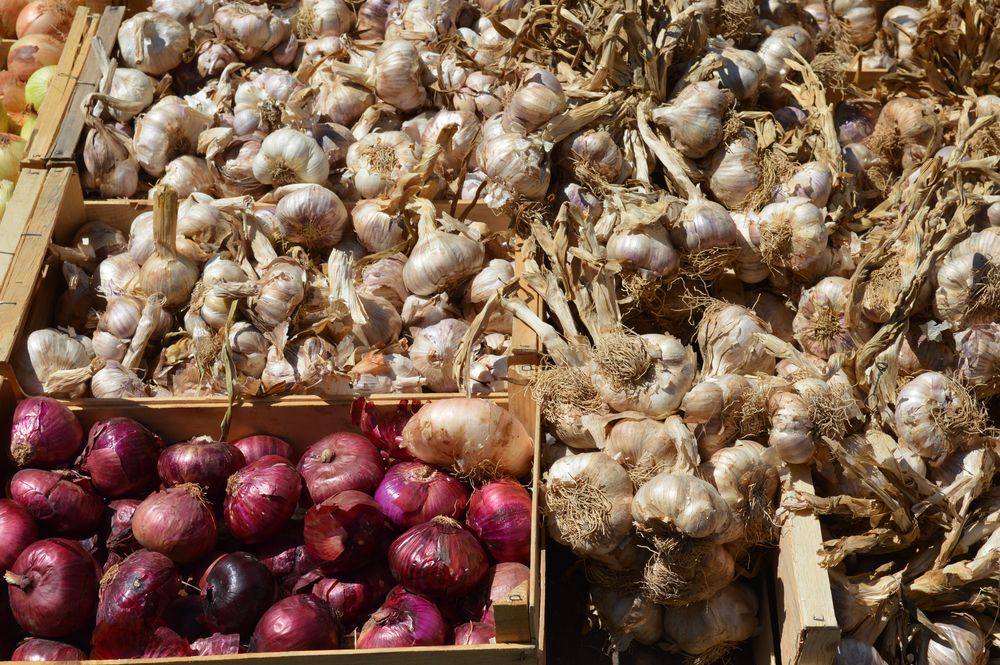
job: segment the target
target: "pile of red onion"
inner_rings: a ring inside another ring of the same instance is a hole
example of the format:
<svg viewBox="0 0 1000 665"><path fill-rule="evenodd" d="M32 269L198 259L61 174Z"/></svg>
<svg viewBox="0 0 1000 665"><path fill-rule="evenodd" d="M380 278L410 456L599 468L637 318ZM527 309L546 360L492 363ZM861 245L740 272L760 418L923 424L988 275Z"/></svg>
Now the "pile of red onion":
<svg viewBox="0 0 1000 665"><path fill-rule="evenodd" d="M531 496L516 479L502 478L472 488L448 471L414 459L398 445L398 434L416 408L404 404L381 429L367 415L358 433L334 432L310 445L300 457L290 443L263 433L228 444L205 437L167 443L140 423L121 416L93 424L88 433L62 403L45 397L21 401L14 416L9 456L19 468L8 481L8 498L0 501L0 660L128 659L351 648L384 648L491 643L495 634L492 604L528 581L532 508Z"/></svg>

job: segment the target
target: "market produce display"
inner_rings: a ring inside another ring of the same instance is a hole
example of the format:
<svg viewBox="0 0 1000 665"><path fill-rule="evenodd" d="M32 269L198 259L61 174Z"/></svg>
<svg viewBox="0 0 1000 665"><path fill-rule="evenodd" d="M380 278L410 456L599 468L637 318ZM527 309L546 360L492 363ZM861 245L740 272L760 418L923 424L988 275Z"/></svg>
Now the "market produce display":
<svg viewBox="0 0 1000 665"><path fill-rule="evenodd" d="M273 437L253 436L230 444L205 437L171 444L125 416L95 423L85 435L75 415L53 398L29 398L19 403L11 435L11 456L21 468L11 477L9 499L0 499L0 566L5 572L1 607L12 615L0 622L0 657L33 660L146 658L305 650L483 644L495 641L492 604L529 580L532 496L517 479L528 477L534 450L524 426L512 421L502 442L488 440L490 423L510 417L501 407L478 399L454 399L396 413L399 430L371 428L372 407L361 400L357 407L367 415L359 433L333 431L297 455L287 443ZM454 410L467 416L461 426L447 420ZM427 443L420 432L435 427L436 440ZM267 453L248 461L242 450Z"/></svg>

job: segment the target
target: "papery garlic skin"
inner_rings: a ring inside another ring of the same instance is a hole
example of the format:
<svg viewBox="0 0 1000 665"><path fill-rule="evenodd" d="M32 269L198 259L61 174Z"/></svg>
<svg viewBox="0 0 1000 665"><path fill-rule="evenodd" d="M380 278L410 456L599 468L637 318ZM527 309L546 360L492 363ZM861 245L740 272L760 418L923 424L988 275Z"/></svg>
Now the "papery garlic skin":
<svg viewBox="0 0 1000 665"><path fill-rule="evenodd" d="M179 65L190 41L189 31L186 27L166 14L154 12L140 12L122 23L118 31L118 43L122 60L129 67L134 68L153 76L163 75Z"/></svg>
<svg viewBox="0 0 1000 665"><path fill-rule="evenodd" d="M97 121L96 126L90 129L85 136L83 147L83 158L82 185L85 189L98 192L102 197L131 197L138 188L139 165L132 148L132 138L118 127L106 125Z"/></svg>
<svg viewBox="0 0 1000 665"><path fill-rule="evenodd" d="M733 517L729 507L715 488L709 483L692 475L664 472L651 479L637 490L631 506L631 512L637 528L658 534L683 536L698 539L710 539L721 543L728 537Z"/></svg>
<svg viewBox="0 0 1000 665"><path fill-rule="evenodd" d="M264 139L257 154L253 160L253 175L260 183L277 186L295 183L324 184L329 176L329 164L325 154L314 138L296 130L286 127L270 134Z"/></svg>
<svg viewBox="0 0 1000 665"><path fill-rule="evenodd" d="M238 1L221 5L215 12L213 19L216 35L231 45L240 55L244 62L250 61L265 53L276 49L290 40L295 44L289 19L276 16L267 5L254 5Z"/></svg>
<svg viewBox="0 0 1000 665"><path fill-rule="evenodd" d="M694 438L676 415L667 419L669 424L651 419L626 419L618 421L609 432L602 451L625 468L636 487L641 487L644 483L662 472L675 470L682 471L688 469L684 462L695 453L696 446Z"/></svg>
<svg viewBox="0 0 1000 665"><path fill-rule="evenodd" d="M626 537L633 523L629 507L632 501L632 484L624 469L604 454L598 452L578 454L558 460L549 468L543 499L545 503L549 533L556 541L571 546L577 555L588 556L610 552ZM580 508L594 501L596 510L585 512L586 525L575 521L581 515Z"/></svg>
<svg viewBox="0 0 1000 665"><path fill-rule="evenodd" d="M680 263L680 258L669 237L667 230L658 222L645 225L637 225L617 231L608 239L606 246L608 258L619 261L626 267L649 279L660 279L670 277L677 273Z"/></svg>
<svg viewBox="0 0 1000 665"><path fill-rule="evenodd" d="M402 175L413 168L419 160L421 153L419 147L402 131L391 131L382 133L373 133L365 136L350 146L347 153L346 164L351 173L354 186L360 196L367 199L375 198L388 193Z"/></svg>
<svg viewBox="0 0 1000 665"><path fill-rule="evenodd" d="M590 173L595 174L609 182L617 182L621 176L624 168L624 160L621 150L612 136L606 131L589 130L572 135L560 144L559 149L564 164L577 169L583 167Z"/></svg>
<svg viewBox="0 0 1000 665"><path fill-rule="evenodd" d="M758 148L756 138L749 132L742 133L714 153L708 171L709 176L708 187L714 197L729 208L739 208L750 195L760 187L763 177L758 158Z"/></svg>
<svg viewBox="0 0 1000 665"><path fill-rule="evenodd" d="M693 382L697 365L693 350L671 335L646 334L641 336L609 335L599 340L595 353L593 384L604 401L617 412L636 411L652 418L663 418L675 412Z"/></svg>
<svg viewBox="0 0 1000 665"><path fill-rule="evenodd" d="M402 392L420 392L425 380L409 358L402 354L388 353L380 356L381 365L371 371L356 374L352 385L354 390L362 394L368 394ZM360 369L356 366L354 372Z"/></svg>
<svg viewBox="0 0 1000 665"><path fill-rule="evenodd" d="M196 27L204 26L211 21L215 8L215 0L153 0L151 7L154 12L166 15L182 24L192 24Z"/></svg>
<svg viewBox="0 0 1000 665"><path fill-rule="evenodd" d="M504 108L502 124L505 131L513 133L526 134L533 132L565 109L566 101L561 86L552 74L540 69L523 85L516 90ZM533 81L532 77L549 81L549 85Z"/></svg>
<svg viewBox="0 0 1000 665"><path fill-rule="evenodd" d="M972 617L965 615L950 615L934 623L936 629L947 636L947 640L934 636L929 636L926 648L926 665L948 665L961 662L970 665L985 665L989 660L989 643L980 626Z"/></svg>
<svg viewBox="0 0 1000 665"><path fill-rule="evenodd" d="M720 90L717 82L696 82L685 87L669 105L654 110L652 117L654 122L669 128L671 142L681 153L694 159L704 157L720 143L723 137L723 118L729 107L731 100L728 91Z"/></svg>
<svg viewBox="0 0 1000 665"><path fill-rule="evenodd" d="M91 379L90 386L92 396L99 399L115 399L148 397L152 392L135 373L114 360L108 360L101 369L96 372Z"/></svg>
<svg viewBox="0 0 1000 665"><path fill-rule="evenodd" d="M940 464L954 449L963 445L969 438L977 433L976 405L964 389L946 376L937 372L925 372L914 378L899 391L896 401L894 420L900 446L905 446L929 461L931 465Z"/></svg>
<svg viewBox="0 0 1000 665"><path fill-rule="evenodd" d="M703 377L716 377L728 374L772 373L775 365L775 359L758 335L771 332L766 323L750 310L738 305L720 304L708 309L698 327L698 344L703 355L702 372Z"/></svg>
<svg viewBox="0 0 1000 665"><path fill-rule="evenodd" d="M725 374L707 379L693 386L684 397L680 407L683 419L696 437L698 452L702 460L708 460L717 452L735 441L740 431L739 422L739 414L746 396L752 389L751 383L743 376L736 374Z"/></svg>
<svg viewBox="0 0 1000 665"><path fill-rule="evenodd" d="M785 201L769 204L750 219L750 237L760 252L765 263L773 269L784 268L809 283L824 274L831 260L828 244L828 231L824 222L824 213L805 197L793 197Z"/></svg>
<svg viewBox="0 0 1000 665"><path fill-rule="evenodd" d="M293 95L304 90L304 86L289 72L277 69L267 68L257 73L253 79L243 82L237 87L233 100L233 127L238 135L243 136L258 130L268 131L281 127L283 114Z"/></svg>
<svg viewBox="0 0 1000 665"><path fill-rule="evenodd" d="M252 304L253 310L262 323L272 328L289 319L293 311L304 298L306 277L304 269L295 261L282 257L271 263L265 270L259 283L259 294Z"/></svg>
<svg viewBox="0 0 1000 665"><path fill-rule="evenodd" d="M850 38L851 42L857 46L864 46L874 41L878 28L878 21L875 5L867 0L833 0L831 7L834 15L843 23L846 33Z"/></svg>
<svg viewBox="0 0 1000 665"><path fill-rule="evenodd" d="M591 597L602 623L602 627L618 640L618 644L627 646L628 640L634 639L643 644L652 645L659 641L663 633L663 609L640 594L630 593L626 591L610 589L595 586L591 588Z"/></svg>
<svg viewBox="0 0 1000 665"><path fill-rule="evenodd" d="M685 653L696 656L730 645L734 645L749 639L758 628L758 599L752 588L741 582L736 582L721 590L717 596L691 605L664 608L664 636Z"/></svg>
<svg viewBox="0 0 1000 665"><path fill-rule="evenodd" d="M214 194L214 180L208 166L207 162L203 159L189 155L183 155L170 161L166 166L164 172L158 184L164 184L173 187L177 192L179 198L185 198L194 193L199 192L211 195ZM149 191L152 199L153 189Z"/></svg>
<svg viewBox="0 0 1000 665"><path fill-rule="evenodd" d="M809 407L805 399L794 391L778 391L769 398L768 407L771 425L768 440L768 447L775 449L781 460L790 464L803 464L809 462L815 453L814 422L810 416Z"/></svg>
<svg viewBox="0 0 1000 665"><path fill-rule="evenodd" d="M703 475L713 483L733 513L735 529L741 539L752 545L772 541L775 534L773 511L773 503L779 484L777 470L764 461L763 454L766 449L754 441L740 440L732 447L719 449L701 468Z"/></svg>
<svg viewBox="0 0 1000 665"><path fill-rule="evenodd" d="M477 154L478 163L489 179L484 200L492 207L502 206L516 196L534 200L542 199L548 189L551 175L548 160L548 153L541 141L533 137L524 137L517 134L503 134L491 140L481 140Z"/></svg>
<svg viewBox="0 0 1000 665"><path fill-rule="evenodd" d="M296 32L299 38L305 39L329 36L340 36L349 33L354 23L354 13L349 5L342 0L305 0L299 7L299 12L296 18Z"/></svg>
<svg viewBox="0 0 1000 665"><path fill-rule="evenodd" d="M361 270L361 282L358 286L358 293L378 296L387 300L398 310L402 310L404 302L409 295L403 282L402 272L408 257L401 253L397 253L368 264Z"/></svg>
<svg viewBox="0 0 1000 665"><path fill-rule="evenodd" d="M1000 309L1000 229L991 227L974 233L951 249L945 257L937 271L937 287L934 300L934 313L936 317L952 324L953 328L960 329L971 324L994 322Z"/></svg>
<svg viewBox="0 0 1000 665"><path fill-rule="evenodd" d="M979 398L987 399L1000 393L1000 323L974 325L955 334L955 344L957 352L958 370L958 378L973 389Z"/></svg>
<svg viewBox="0 0 1000 665"><path fill-rule="evenodd" d="M779 98L784 97L786 93L781 88L788 71L788 67L784 60L789 59L794 60L796 53L808 61L812 59L815 54L815 48L812 37L802 26L785 26L775 30L762 42L756 51L764 63L766 71L765 87L770 95Z"/></svg>
<svg viewBox="0 0 1000 665"><path fill-rule="evenodd" d="M135 107L124 108L117 105L111 105L106 111L119 122L127 122L143 111L153 102L156 84L154 80L141 70L121 67L115 69L109 94L110 97L127 102Z"/></svg>
<svg viewBox="0 0 1000 665"><path fill-rule="evenodd" d="M182 154L190 154L198 143L198 138L201 132L209 127L211 121L210 117L195 110L178 97L169 96L161 99L143 116L136 121L133 143L136 158L144 171L153 176L162 176L169 161Z"/></svg>
<svg viewBox="0 0 1000 665"><path fill-rule="evenodd" d="M90 375L89 367L93 354L89 345L56 329L41 329L33 332L28 336L25 346L25 361L20 363L18 379L20 385L28 394L70 398L81 397L85 393Z"/></svg>
<svg viewBox="0 0 1000 665"><path fill-rule="evenodd" d="M288 242L299 244L308 249L327 249L339 243L348 224L348 218L346 209L338 196L330 190L315 184L310 184L284 195L275 208L275 222L280 235Z"/></svg>
<svg viewBox="0 0 1000 665"><path fill-rule="evenodd" d="M479 271L485 256L485 251L482 243L464 235L445 233L422 223L419 240L410 255L403 272L403 279L407 289L415 295L426 296L448 290L457 284L474 275Z"/></svg>
<svg viewBox="0 0 1000 665"><path fill-rule="evenodd" d="M774 196L774 201L783 201L793 197L804 197L809 199L816 207L821 208L825 207L833 190L833 173L829 167L821 162L813 161L802 164L795 173L779 186Z"/></svg>
<svg viewBox="0 0 1000 665"><path fill-rule="evenodd" d="M793 322L794 335L803 350L824 359L829 359L833 354L846 352L856 348L869 339L873 333L873 327L867 319L858 319L850 329L845 320L849 303L850 291L850 281L841 277L827 277L803 292L798 305L798 311Z"/></svg>
<svg viewBox="0 0 1000 665"><path fill-rule="evenodd" d="M761 57L752 51L726 47L718 52L722 60L722 67L718 70L717 75L722 86L732 92L739 101L754 100L758 94L766 74L765 64Z"/></svg>
<svg viewBox="0 0 1000 665"><path fill-rule="evenodd" d="M469 326L464 320L446 319L422 329L414 335L409 354L410 359L421 375L426 378L428 387L435 392L455 392L459 388L454 376L454 366L462 337L467 333Z"/></svg>

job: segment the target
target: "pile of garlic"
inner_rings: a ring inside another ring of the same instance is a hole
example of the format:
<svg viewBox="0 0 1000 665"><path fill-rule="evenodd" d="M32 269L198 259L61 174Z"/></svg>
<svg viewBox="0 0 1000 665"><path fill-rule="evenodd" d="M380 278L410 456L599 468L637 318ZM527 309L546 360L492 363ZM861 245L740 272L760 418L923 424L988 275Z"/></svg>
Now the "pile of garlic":
<svg viewBox="0 0 1000 665"><path fill-rule="evenodd" d="M326 396L397 392L456 392L460 387L478 393L504 390L512 318L501 313L475 323L480 305L515 279L505 241L481 223L465 223L437 211L432 201L416 196L400 201L392 214L353 207L356 221L367 215L374 235L402 234L411 225L417 238L410 248L393 240L385 247L342 237L350 222L344 205L332 191L310 183L281 188L276 206L253 209L247 201L192 195L178 207L174 189L159 185L154 210L137 216L128 236L100 222L87 223L77 233L74 247L55 247L69 287L55 308L55 327L30 333L18 367L20 384L28 393L67 397L93 396L99 398L217 395L259 396L292 393Z"/></svg>

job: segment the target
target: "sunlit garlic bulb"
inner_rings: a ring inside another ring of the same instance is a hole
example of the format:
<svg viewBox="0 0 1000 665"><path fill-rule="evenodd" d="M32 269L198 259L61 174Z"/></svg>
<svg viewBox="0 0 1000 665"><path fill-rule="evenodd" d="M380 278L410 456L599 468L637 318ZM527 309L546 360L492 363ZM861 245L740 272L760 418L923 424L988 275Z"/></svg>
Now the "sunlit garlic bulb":
<svg viewBox="0 0 1000 665"><path fill-rule="evenodd" d="M387 193L394 186L401 176L412 169L418 161L421 153L420 148L402 131L391 131L390 132L369 134L351 145L347 153L346 162L348 169L353 176L354 187L362 198L375 198Z"/></svg>
<svg viewBox="0 0 1000 665"><path fill-rule="evenodd" d="M757 373L772 374L775 364L775 359L758 335L770 332L766 323L750 310L743 306L719 303L708 308L698 326L698 344L703 356L702 371L703 377L716 377L729 374L752 374Z"/></svg>
<svg viewBox="0 0 1000 665"><path fill-rule="evenodd" d="M890 100L883 106L873 132L864 142L866 146L904 169L912 168L920 164L928 155L928 148L939 128L939 121L931 105L925 100L908 97L898 97Z"/></svg>
<svg viewBox="0 0 1000 665"><path fill-rule="evenodd" d="M463 234L446 232L437 228L435 220L436 211L432 203L422 199L418 231L419 237L404 268L403 279L407 289L415 295L426 296L448 290L479 272L485 257L485 251L481 242Z"/></svg>
<svg viewBox="0 0 1000 665"><path fill-rule="evenodd" d="M720 376L703 380L692 387L684 397L680 407L683 419L696 437L698 453L703 460L709 459L717 452L735 441L740 432L741 410L747 395L751 390L751 383L743 376L736 374L725 374Z"/></svg>
<svg viewBox="0 0 1000 665"><path fill-rule="evenodd" d="M607 241L606 249L608 258L621 262L623 266L651 279L659 279L672 276L677 272L679 265L679 255L670 240L668 232L658 220L644 225L636 224L615 232Z"/></svg>
<svg viewBox="0 0 1000 665"><path fill-rule="evenodd" d="M766 87L770 95L780 97L786 94L781 87L789 70L785 60L790 59L794 60L796 53L808 61L815 55L815 49L812 37L802 26L792 25L775 29L759 46L757 52L763 61L766 69Z"/></svg>
<svg viewBox="0 0 1000 665"><path fill-rule="evenodd" d="M608 434L602 452L616 461L627 471L635 486L640 487L646 482L660 473L667 471L683 472L692 468L697 455L694 437L677 416L671 416L664 422L651 419L626 419L618 421Z"/></svg>
<svg viewBox="0 0 1000 665"><path fill-rule="evenodd" d="M328 66L321 65L310 79L311 86L317 93L312 107L320 117L334 123L349 126L356 122L366 110L375 103L375 97L367 88L333 72Z"/></svg>
<svg viewBox="0 0 1000 665"><path fill-rule="evenodd" d="M696 82L685 87L670 104L654 110L652 117L655 123L669 128L671 142L677 150L689 157L697 159L705 156L719 144L723 137L723 119L731 103L731 94L724 90L720 90L718 82Z"/></svg>
<svg viewBox="0 0 1000 665"><path fill-rule="evenodd" d="M408 294L404 284L402 274L407 258L405 254L397 253L377 260L364 266L361 271L362 277L358 289L359 293L365 293L383 298L389 301L397 310L401 310Z"/></svg>
<svg viewBox="0 0 1000 665"><path fill-rule="evenodd" d="M424 151L438 143L442 132L447 128L453 128L455 132L438 158L438 169L445 174L457 174L472 150L480 130L480 122L474 113L467 111L455 111L441 110L435 113L421 133L420 140L421 147Z"/></svg>
<svg viewBox="0 0 1000 665"><path fill-rule="evenodd" d="M692 275L705 279L713 279L726 269L739 252L742 238L739 230L731 216L724 206L704 198L690 197L681 212L678 222L671 230L671 240L676 247L683 252L686 263L685 269Z"/></svg>
<svg viewBox="0 0 1000 665"><path fill-rule="evenodd" d="M304 297L306 277L304 269L297 262L281 256L266 267L259 284L259 294L252 304L252 309L263 324L272 328L289 319L292 313Z"/></svg>
<svg viewBox="0 0 1000 665"><path fill-rule="evenodd" d="M951 665L959 662L965 665L985 665L989 660L989 643L980 625L969 615L956 615L940 617L934 624L936 631L947 638L937 635L929 635L926 647L926 665Z"/></svg>
<svg viewBox="0 0 1000 665"><path fill-rule="evenodd" d="M894 40L896 45L896 58L901 61L909 61L913 55L912 37L918 33L918 26L924 15L924 11L915 7L903 5L897 5L888 9L882 19L882 30Z"/></svg>
<svg viewBox="0 0 1000 665"><path fill-rule="evenodd" d="M591 597L603 628L615 639L625 642L632 639L646 645L653 645L659 641L663 633L663 608L655 604L640 594L615 589L593 586L591 590Z"/></svg>
<svg viewBox="0 0 1000 665"><path fill-rule="evenodd" d="M717 596L690 605L664 608L664 635L683 652L692 656L697 656L712 652L721 653L727 647L736 645L750 638L758 628L758 597L749 586L741 582L734 582L719 591Z"/></svg>
<svg viewBox="0 0 1000 665"><path fill-rule="evenodd" d="M772 541L775 534L774 510L773 503L779 484L777 470L766 462L762 456L766 449L756 442L743 440L730 447L720 449L701 468L704 477L714 484L734 515L734 521L742 539L752 545Z"/></svg>
<svg viewBox="0 0 1000 665"><path fill-rule="evenodd" d="M445 319L438 323L422 329L414 335L409 354L410 359L421 375L426 378L428 387L435 392L455 392L459 388L454 376L454 367L461 340L470 327L465 321L456 319Z"/></svg>
<svg viewBox="0 0 1000 665"><path fill-rule="evenodd" d="M253 174L259 182L275 186L297 183L309 183L320 184L325 183L329 174L329 164L323 151L314 138L294 129L284 127L268 135L261 144L259 151L253 160Z"/></svg>
<svg viewBox="0 0 1000 665"><path fill-rule="evenodd" d="M986 399L1000 393L1000 330L1000 324L990 323L973 325L955 334L955 346L957 351L958 369L958 378L965 384L973 388L978 397Z"/></svg>
<svg viewBox="0 0 1000 665"><path fill-rule="evenodd" d="M504 88L496 76L473 70L465 79L459 94L463 98L469 99L474 103L475 109L482 118L487 118L502 112L503 106L501 99Z"/></svg>
<svg viewBox="0 0 1000 665"><path fill-rule="evenodd" d="M297 189L283 196L275 208L275 223L282 237L288 242L298 244L308 249L327 249L339 243L348 224L348 219L346 209L338 196L331 191L318 185L310 184Z"/></svg>
<svg viewBox="0 0 1000 665"><path fill-rule="evenodd" d="M172 95L161 99L144 115L136 121L133 143L136 158L143 170L153 176L159 177L163 174L168 163L177 156L192 153L197 145L199 134L210 126L211 118L189 106L184 100Z"/></svg>
<svg viewBox="0 0 1000 665"><path fill-rule="evenodd" d="M798 311L793 322L794 334L802 349L825 360L837 353L843 353L857 348L870 338L874 331L870 322L866 319L857 320L852 327L848 327L845 319L849 305L850 291L850 281L841 277L826 277L812 287L803 291L798 304Z"/></svg>
<svg viewBox="0 0 1000 665"><path fill-rule="evenodd" d="M385 40L372 57L366 69L344 63L333 63L336 72L356 83L366 86L382 100L406 114L417 110L426 102L426 91L422 84L423 66L416 46L409 41L401 39Z"/></svg>
<svg viewBox="0 0 1000 665"><path fill-rule="evenodd" d="M244 136L257 130L270 131L283 126L282 114L291 97L305 88L290 72L278 69L266 68L261 70L251 79L243 82L237 87L233 100L233 128L237 135Z"/></svg>
<svg viewBox="0 0 1000 665"><path fill-rule="evenodd" d="M750 195L761 186L763 175L759 164L757 140L751 132L742 132L729 143L717 149L713 155L707 171L709 176L708 187L714 197L729 208L739 208Z"/></svg>
<svg viewBox="0 0 1000 665"><path fill-rule="evenodd" d="M114 360L106 360L102 368L95 372L90 382L91 395L99 399L115 399L148 397L152 392L133 371Z"/></svg>
<svg viewBox="0 0 1000 665"><path fill-rule="evenodd" d="M140 297L147 297L158 293L163 295L166 307L176 308L187 303L199 274L197 265L177 251L177 201L176 192L167 186L158 186L154 202L154 236L155 248L152 254L143 264L130 288Z"/></svg>
<svg viewBox="0 0 1000 665"><path fill-rule="evenodd" d="M761 57L752 51L726 47L717 52L722 61L722 66L716 73L722 86L734 94L738 101L751 100L756 99L766 74L766 67Z"/></svg>
<svg viewBox="0 0 1000 665"><path fill-rule="evenodd" d="M784 268L803 280L811 281L825 273L831 259L828 249L828 231L825 224L824 213L808 199L801 197L792 197L785 201L769 204L750 219L750 236L766 264L773 269Z"/></svg>
<svg viewBox="0 0 1000 665"><path fill-rule="evenodd" d="M163 75L179 65L190 41L188 28L167 15L156 12L141 12L122 22L118 32L118 41L122 61L129 67L134 68L153 76Z"/></svg>
<svg viewBox="0 0 1000 665"><path fill-rule="evenodd" d="M85 136L82 153L84 169L81 174L83 187L87 190L96 191L102 196L110 198L131 197L138 188L139 165L132 148L132 139L122 129L96 121Z"/></svg>
<svg viewBox="0 0 1000 665"><path fill-rule="evenodd" d="M214 180L207 163L204 159L188 155L183 155L172 160L167 164L163 176L159 179L159 184L169 185L177 191L179 198L186 198L195 192L199 192L211 195L214 191ZM150 194L152 198L152 189Z"/></svg>
<svg viewBox="0 0 1000 665"><path fill-rule="evenodd" d="M75 338L55 329L41 329L33 332L27 338L23 360L19 363L18 380L21 387L28 395L48 395L54 397L79 397L84 394L90 374L90 364L93 354L87 338Z"/></svg>
<svg viewBox="0 0 1000 665"><path fill-rule="evenodd" d="M603 400L615 411L635 411L652 418L662 418L676 411L684 395L692 384L696 370L696 361L693 350L669 334L636 335L625 333L610 333L597 340L594 352L594 385Z"/></svg>
<svg viewBox="0 0 1000 665"><path fill-rule="evenodd" d="M299 11L296 17L296 34L301 39L311 39L329 36L339 36L347 34L352 28L354 21L354 13L349 5L343 0L305 0L299 7Z"/></svg>
<svg viewBox="0 0 1000 665"><path fill-rule="evenodd" d="M525 137L517 134L503 134L487 141L480 141L477 154L478 163L490 182L486 187L484 200L492 207L500 207L518 196L534 200L542 199L548 190L551 174L549 164L549 155L542 141L532 136Z"/></svg>
<svg viewBox="0 0 1000 665"><path fill-rule="evenodd" d="M855 46L864 46L873 42L878 30L878 19L875 5L867 0L833 0L831 7L833 13L843 24L847 35Z"/></svg>
<svg viewBox="0 0 1000 665"><path fill-rule="evenodd" d="M535 70L513 94L503 110L503 127L506 132L526 134L533 132L566 109L566 100L560 83L551 72L544 70Z"/></svg>
<svg viewBox="0 0 1000 665"><path fill-rule="evenodd" d="M768 403L768 408L771 425L768 437L768 446L776 451L781 460L790 464L801 464L809 462L815 453L814 422L811 416L808 404L803 396L793 391L779 391L770 396Z"/></svg>
<svg viewBox="0 0 1000 665"><path fill-rule="evenodd" d="M387 39L407 38L415 40L429 41L444 40L454 34L459 13L462 9L462 3L458 0L409 0L401 5L402 12L398 16L394 13L390 13L385 35Z"/></svg>
<svg viewBox="0 0 1000 665"><path fill-rule="evenodd" d="M143 111L153 102L156 85L156 81L139 69L120 67L115 69L110 90L108 94L112 98L128 103L126 104L112 104L107 110L112 117L121 122L127 122Z"/></svg>
<svg viewBox="0 0 1000 665"><path fill-rule="evenodd" d="M355 234L358 240L369 252L379 252L387 250L401 243L407 236L407 229L402 213L385 201L377 199L368 199L357 202L351 211L351 217Z"/></svg>
<svg viewBox="0 0 1000 665"><path fill-rule="evenodd" d="M975 232L950 250L937 270L937 288L934 301L934 315L940 319L951 323L954 329L960 329L971 324L995 322L1000 311L1000 229L991 227L981 231Z"/></svg>
<svg viewBox="0 0 1000 665"><path fill-rule="evenodd" d="M352 389L362 394L371 394L395 392L419 392L425 381L407 356L395 353L388 353L364 359L353 368L352 372L355 376Z"/></svg>
<svg viewBox="0 0 1000 665"><path fill-rule="evenodd" d="M774 201L783 201L793 197L806 197L817 207L822 208L826 206L833 189L833 174L830 168L821 162L813 161L800 166L796 172L778 187L774 197Z"/></svg>
<svg viewBox="0 0 1000 665"><path fill-rule="evenodd" d="M578 169L583 168L586 173L596 174L607 181L613 183L618 181L624 167L624 160L621 151L613 137L607 131L589 130L572 135L558 145L562 163Z"/></svg>
<svg viewBox="0 0 1000 665"><path fill-rule="evenodd" d="M577 454L557 460L548 471L543 497L547 518L546 523L550 534L556 541L570 546L577 555L590 556L610 552L626 537L632 526L630 507L632 500L632 484L625 470L602 452Z"/></svg>
<svg viewBox="0 0 1000 665"><path fill-rule="evenodd" d="M941 464L951 452L979 433L984 424L984 416L977 402L960 384L938 372L925 372L912 379L898 393L895 410L895 428L900 444L919 454L933 465Z"/></svg>
<svg viewBox="0 0 1000 665"><path fill-rule="evenodd" d="M286 47L296 45L291 24L288 18L278 16L267 5L254 5L239 1L221 5L216 11L213 20L216 34L220 39L232 44L239 53L244 62L252 60L267 52L273 52L277 57ZM283 58L275 57L276 61Z"/></svg>
<svg viewBox="0 0 1000 665"><path fill-rule="evenodd" d="M425 297L411 294L406 297L401 310L401 315L404 326L408 329L413 328L424 328L449 318L461 318L461 314L457 307L450 302L447 293L439 293L429 297Z"/></svg>
<svg viewBox="0 0 1000 665"><path fill-rule="evenodd" d="M128 253L108 257L98 265L98 282L97 289L98 293L106 297L124 294L128 286L139 271L140 267Z"/></svg>

